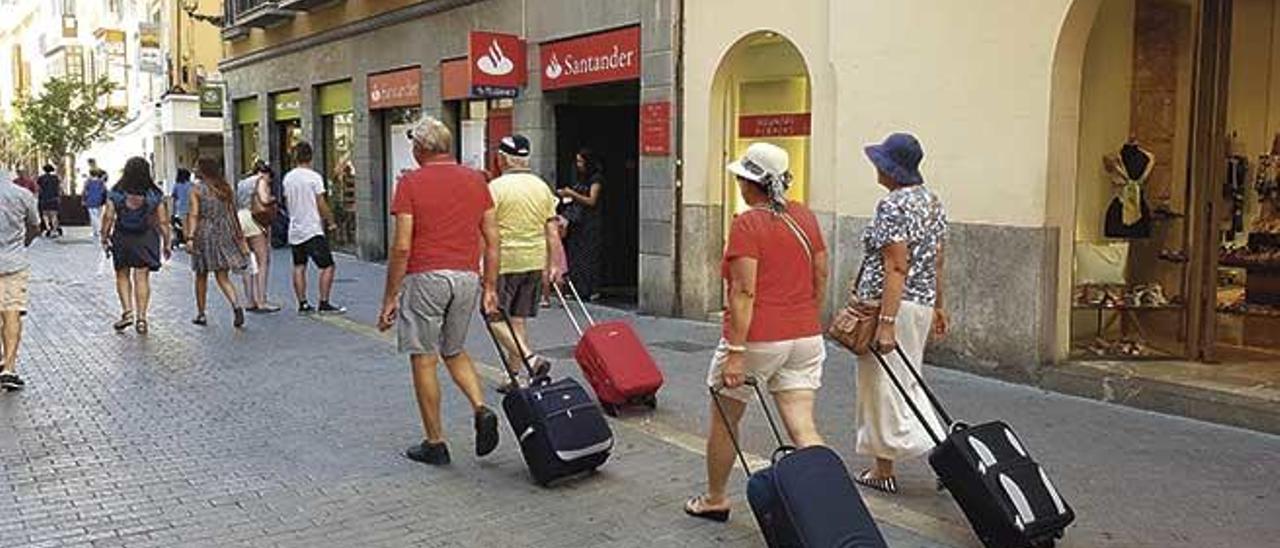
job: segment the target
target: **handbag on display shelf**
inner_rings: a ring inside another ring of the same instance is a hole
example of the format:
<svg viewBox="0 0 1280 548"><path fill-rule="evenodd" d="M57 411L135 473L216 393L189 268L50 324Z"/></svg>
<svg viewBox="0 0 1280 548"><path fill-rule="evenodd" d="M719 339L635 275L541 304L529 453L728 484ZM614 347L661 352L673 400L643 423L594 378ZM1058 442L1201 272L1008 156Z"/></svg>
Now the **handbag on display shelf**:
<svg viewBox="0 0 1280 548"><path fill-rule="evenodd" d="M878 325L881 308L879 300L863 300L858 298L857 290L865 270L865 260L848 289L845 306L837 312L827 332L828 336L842 346L859 356L869 353Z"/></svg>

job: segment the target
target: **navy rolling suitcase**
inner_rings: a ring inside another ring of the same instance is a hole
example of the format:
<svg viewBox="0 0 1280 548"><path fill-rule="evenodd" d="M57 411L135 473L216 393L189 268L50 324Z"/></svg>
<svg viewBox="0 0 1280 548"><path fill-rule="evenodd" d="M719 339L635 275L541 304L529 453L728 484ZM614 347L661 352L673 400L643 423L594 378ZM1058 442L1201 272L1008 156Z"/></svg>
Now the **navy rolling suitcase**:
<svg viewBox="0 0 1280 548"><path fill-rule="evenodd" d="M508 359L497 340L490 324L486 321L486 326L510 379L515 387L504 396L502 404L505 415L513 430L525 461L535 482L544 487L557 480L595 470L607 461L613 447L613 435L600 407L582 385L570 378L553 381L548 377L535 377L527 361L522 358L523 367L532 377L528 386L519 385L517 377L507 365ZM504 313L502 318L510 329L510 321Z"/></svg>
<svg viewBox="0 0 1280 548"><path fill-rule="evenodd" d="M927 459L944 487L950 491L981 541L989 548L1045 548L1053 546L1063 535L1065 528L1074 521L1075 515L1039 464L1031 458L1022 442L1007 424L998 421L972 426L952 420L900 347L896 353L928 397L930 404L949 428L945 438L936 434L881 353L872 351L880 365L936 445Z"/></svg>
<svg viewBox="0 0 1280 548"><path fill-rule="evenodd" d="M762 392L755 379L748 379L758 398L778 445L772 456L772 466L752 473L732 428L728 431L741 463L748 476L747 497L768 546L772 548L886 548L886 544L840 457L828 447L814 446L798 449L784 443ZM716 389L711 388L712 396L723 421L725 416Z"/></svg>

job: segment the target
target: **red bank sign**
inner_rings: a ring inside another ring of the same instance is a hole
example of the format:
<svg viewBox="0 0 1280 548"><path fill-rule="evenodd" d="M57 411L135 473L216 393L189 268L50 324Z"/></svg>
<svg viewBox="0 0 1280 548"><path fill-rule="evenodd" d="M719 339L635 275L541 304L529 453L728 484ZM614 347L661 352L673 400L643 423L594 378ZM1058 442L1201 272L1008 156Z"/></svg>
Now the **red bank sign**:
<svg viewBox="0 0 1280 548"><path fill-rule="evenodd" d="M469 36L469 62L470 82L473 95L482 97L493 96L514 96L516 90L525 83L526 67L526 49L524 40L515 35L490 32L472 31Z"/></svg>
<svg viewBox="0 0 1280 548"><path fill-rule="evenodd" d="M635 79L640 78L640 27L634 26L617 30L541 44L540 51L542 89L548 90L615 81Z"/></svg>

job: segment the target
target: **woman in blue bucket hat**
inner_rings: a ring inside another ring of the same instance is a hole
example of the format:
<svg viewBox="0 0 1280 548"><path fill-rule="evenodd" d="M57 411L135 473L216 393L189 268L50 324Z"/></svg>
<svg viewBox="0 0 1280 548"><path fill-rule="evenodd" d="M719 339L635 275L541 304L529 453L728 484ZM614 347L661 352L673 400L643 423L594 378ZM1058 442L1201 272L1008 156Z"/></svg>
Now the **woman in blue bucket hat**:
<svg viewBox="0 0 1280 548"><path fill-rule="evenodd" d="M928 401L921 387L915 383L905 367L920 367L928 339L944 335L948 327L940 283L944 261L943 246L948 227L942 201L927 188L919 168L925 154L918 140L912 135L896 132L879 144L866 146L865 153L878 172L878 183L889 192L877 202L874 218L863 233L864 258L855 290L858 300L881 302L879 322L873 343L899 378L904 380L915 402ZM859 473L855 480L863 486L890 493L897 493L894 462L920 456L933 447L930 438L872 355L858 357L856 452L876 458L874 466ZM893 350L900 345L912 364L905 364ZM921 405L935 428L940 428L931 408Z"/></svg>

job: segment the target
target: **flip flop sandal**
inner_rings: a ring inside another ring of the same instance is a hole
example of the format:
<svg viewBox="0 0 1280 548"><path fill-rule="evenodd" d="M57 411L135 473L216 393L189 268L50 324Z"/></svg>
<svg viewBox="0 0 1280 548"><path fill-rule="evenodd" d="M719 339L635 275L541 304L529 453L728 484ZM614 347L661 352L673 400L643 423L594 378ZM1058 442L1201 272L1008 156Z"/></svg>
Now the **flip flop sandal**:
<svg viewBox="0 0 1280 548"><path fill-rule="evenodd" d="M702 510L700 511L695 508L704 503L705 499L703 495L699 495L689 499L684 506L684 512L689 516L721 523L728 522L730 515L730 509Z"/></svg>
<svg viewBox="0 0 1280 548"><path fill-rule="evenodd" d="M122 314L120 320L119 320L113 324L113 329L119 332L123 331L134 324L133 313L130 311Z"/></svg>
<svg viewBox="0 0 1280 548"><path fill-rule="evenodd" d="M203 326L207 325L207 319L205 314L198 314L192 321L193 324L199 326Z"/></svg>
<svg viewBox="0 0 1280 548"><path fill-rule="evenodd" d="M886 478L871 478L871 469L865 469L854 478L855 483L872 489L890 494L897 494L898 491L895 478L891 476Z"/></svg>

